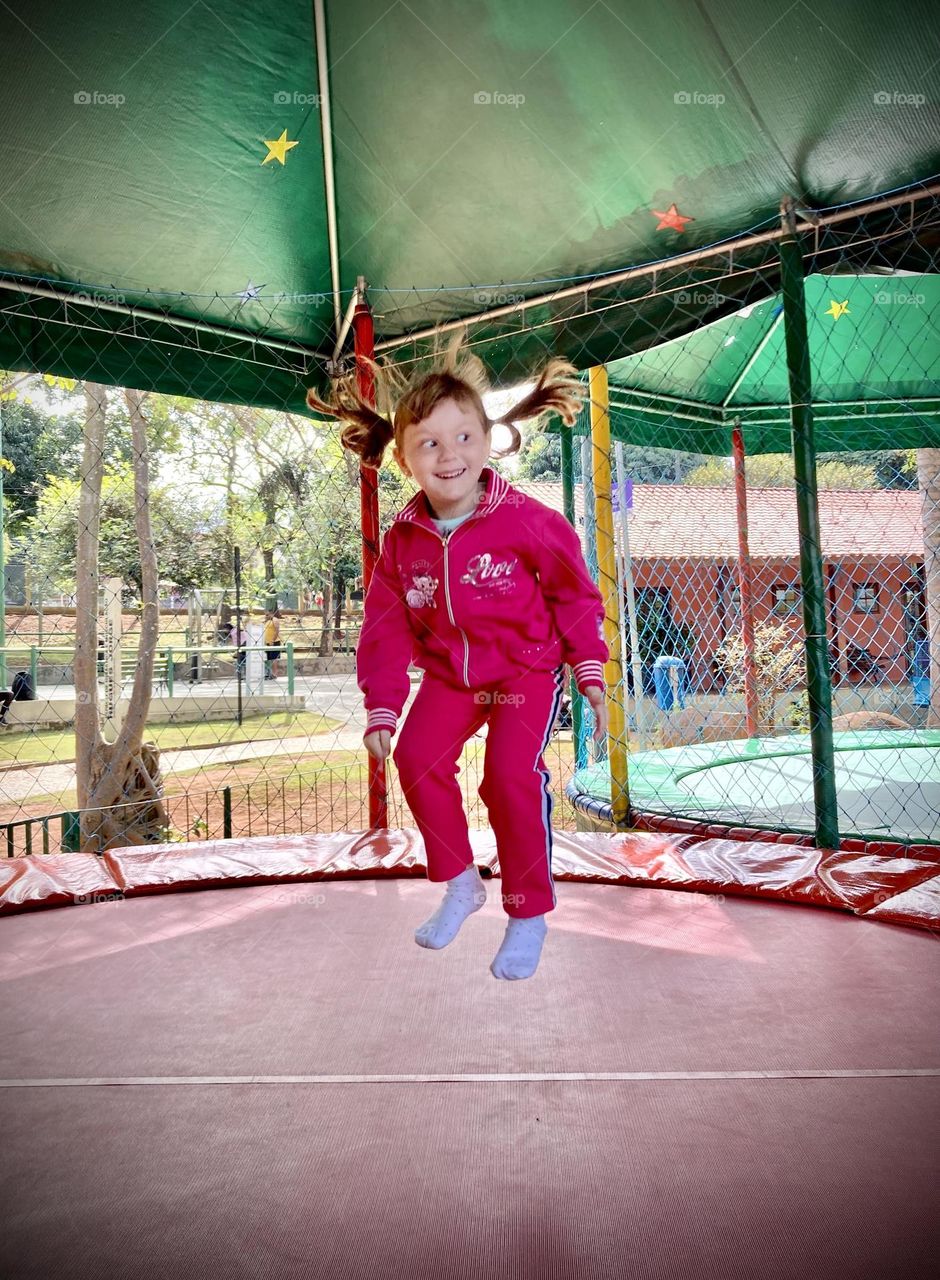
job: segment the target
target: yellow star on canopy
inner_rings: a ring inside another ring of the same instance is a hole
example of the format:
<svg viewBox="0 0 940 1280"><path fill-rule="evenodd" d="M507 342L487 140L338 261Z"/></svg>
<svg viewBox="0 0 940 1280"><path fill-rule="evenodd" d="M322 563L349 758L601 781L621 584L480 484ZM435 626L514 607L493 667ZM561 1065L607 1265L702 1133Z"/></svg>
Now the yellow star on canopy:
<svg viewBox="0 0 940 1280"><path fill-rule="evenodd" d="M287 132L285 128L279 138L275 140L264 140L264 144L270 149L261 164L265 164L273 159L277 159L284 166L287 151L298 145L298 141L288 141Z"/></svg>
<svg viewBox="0 0 940 1280"><path fill-rule="evenodd" d="M841 316L848 313L848 301L838 302L831 299L830 306L824 314L830 314L835 321Z"/></svg>

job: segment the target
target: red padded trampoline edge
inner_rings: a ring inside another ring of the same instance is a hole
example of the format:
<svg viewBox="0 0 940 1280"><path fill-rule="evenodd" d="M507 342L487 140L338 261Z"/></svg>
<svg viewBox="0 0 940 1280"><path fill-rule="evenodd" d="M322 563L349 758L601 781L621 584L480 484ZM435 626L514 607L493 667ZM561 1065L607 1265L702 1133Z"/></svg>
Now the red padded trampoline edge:
<svg viewBox="0 0 940 1280"><path fill-rule="evenodd" d="M882 843L828 852L816 849L802 837L767 839L772 833L736 829L701 827L695 831L555 833L552 867L555 879L761 898L847 911L856 916L940 932L940 866L936 849L904 849ZM423 849L418 832L382 829L371 832L330 833L116 849L99 856L92 853L38 854L11 859L0 868L0 915L166 892L321 880L425 876ZM476 862L498 874L492 831L471 832Z"/></svg>

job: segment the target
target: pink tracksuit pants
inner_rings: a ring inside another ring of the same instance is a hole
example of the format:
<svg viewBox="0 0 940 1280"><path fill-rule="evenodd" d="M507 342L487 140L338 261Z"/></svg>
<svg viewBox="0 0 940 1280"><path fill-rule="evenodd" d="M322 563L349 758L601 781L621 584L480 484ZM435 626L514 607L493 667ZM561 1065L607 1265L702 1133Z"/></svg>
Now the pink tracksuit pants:
<svg viewBox="0 0 940 1280"><path fill-rule="evenodd" d="M426 674L400 732L393 754L405 796L425 843L430 881L441 882L454 878L474 862L458 777L461 749L472 735L487 723L484 772L480 790L496 838L504 908L509 917L526 918L548 913L557 905L551 872L552 851L550 775L543 758L560 704L563 666L554 671L525 673L509 686L485 690L457 688Z"/></svg>

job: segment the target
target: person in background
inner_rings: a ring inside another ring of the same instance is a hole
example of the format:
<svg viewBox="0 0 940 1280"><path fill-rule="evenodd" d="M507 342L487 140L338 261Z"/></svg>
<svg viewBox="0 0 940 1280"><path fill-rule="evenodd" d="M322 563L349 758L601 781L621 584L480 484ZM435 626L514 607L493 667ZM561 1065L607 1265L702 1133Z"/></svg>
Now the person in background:
<svg viewBox="0 0 940 1280"><path fill-rule="evenodd" d="M265 621L263 635L263 640L265 647L265 679L277 679L276 666L280 653L280 622L281 614L279 609L265 612Z"/></svg>

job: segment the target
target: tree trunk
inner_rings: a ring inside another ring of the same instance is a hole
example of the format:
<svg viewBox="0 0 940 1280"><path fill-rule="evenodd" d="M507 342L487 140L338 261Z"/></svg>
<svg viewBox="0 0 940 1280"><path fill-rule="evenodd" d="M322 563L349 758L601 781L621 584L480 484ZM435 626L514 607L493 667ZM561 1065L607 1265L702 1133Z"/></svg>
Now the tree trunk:
<svg viewBox="0 0 940 1280"><path fill-rule="evenodd" d="M270 610L277 608L277 600L274 588L274 550L268 547L262 550L265 587L265 609Z"/></svg>
<svg viewBox="0 0 940 1280"><path fill-rule="evenodd" d="M346 586L347 580L340 575L338 583L338 587L334 586L335 596L333 625L334 630L333 653L342 638L343 613L346 600Z"/></svg>
<svg viewBox="0 0 940 1280"><path fill-rule="evenodd" d="M93 744L77 771L82 848L99 852L109 848L153 842L163 839L168 823L164 805L157 747L142 742L150 707L154 660L159 632L157 559L150 525L147 428L139 392L128 389L124 392L131 423L135 496L135 523L140 554L142 607L138 662L128 711L116 742L107 743L102 739L97 704L97 680L93 680L94 699L82 699L79 682L78 637L76 644L76 734L79 738L79 712L85 702L93 707L82 733ZM93 597L86 573L85 596L79 579L79 617L87 630L90 617L92 652L96 657L97 611L97 545L106 400L104 389L91 384L85 386L89 413L81 499L87 510L80 509L79 550L83 535L93 544L79 560L81 566L87 558L94 566ZM82 608L81 600L92 596L93 608ZM82 676L86 676L87 655L83 655Z"/></svg>
<svg viewBox="0 0 940 1280"><path fill-rule="evenodd" d="M84 389L86 413L78 517L76 569L76 627L74 663L75 707L76 789L78 809L83 813L89 808L93 766L103 744L99 724L97 674L98 554L106 403L106 391L101 385L85 382ZM85 847L84 818L81 847Z"/></svg>
<svg viewBox="0 0 940 1280"><path fill-rule="evenodd" d="M917 451L918 478L922 499L922 518L926 605L926 622L929 656L930 700L927 722L929 728L940 728L940 448L922 448Z"/></svg>
<svg viewBox="0 0 940 1280"><path fill-rule="evenodd" d="M321 612L321 637L319 649L319 657L331 656L333 652L333 635L331 621L333 596L332 575L332 566L329 572L323 575L323 600Z"/></svg>
<svg viewBox="0 0 940 1280"><path fill-rule="evenodd" d="M277 607L274 586L274 549L277 539L276 519L277 515L277 503L273 492L268 492L262 498L262 507L265 516L264 543L262 550L265 596L265 609L272 610Z"/></svg>
<svg viewBox="0 0 940 1280"><path fill-rule="evenodd" d="M226 546L228 563L232 564L234 560L235 534L235 522L236 508L234 486L237 463L237 445L233 439L230 443L226 461L225 508L226 516Z"/></svg>

